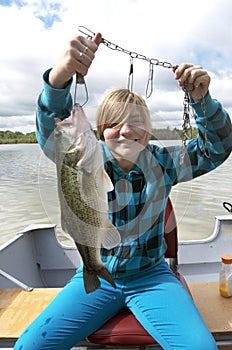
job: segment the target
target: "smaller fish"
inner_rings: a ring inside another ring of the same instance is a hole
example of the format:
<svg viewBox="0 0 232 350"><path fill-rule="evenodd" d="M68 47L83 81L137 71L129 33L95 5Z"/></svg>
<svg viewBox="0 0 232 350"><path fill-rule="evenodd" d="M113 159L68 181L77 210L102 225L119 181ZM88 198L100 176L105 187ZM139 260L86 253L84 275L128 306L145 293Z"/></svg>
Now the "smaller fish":
<svg viewBox="0 0 232 350"><path fill-rule="evenodd" d="M73 108L71 116L63 121L56 120L55 141L56 160L58 184L58 190L61 213L61 221L62 229L71 236L74 240L83 262L83 276L85 289L87 293L91 293L100 287L100 281L98 277L101 277L107 281L116 289L115 283L108 270L103 264L100 257L100 249L102 246L108 249L115 247L120 243L121 239L119 232L111 222L108 217L108 205L107 192L113 191L113 185L108 175L104 169L104 162L101 147L97 140L93 131L81 107L78 105Z"/></svg>

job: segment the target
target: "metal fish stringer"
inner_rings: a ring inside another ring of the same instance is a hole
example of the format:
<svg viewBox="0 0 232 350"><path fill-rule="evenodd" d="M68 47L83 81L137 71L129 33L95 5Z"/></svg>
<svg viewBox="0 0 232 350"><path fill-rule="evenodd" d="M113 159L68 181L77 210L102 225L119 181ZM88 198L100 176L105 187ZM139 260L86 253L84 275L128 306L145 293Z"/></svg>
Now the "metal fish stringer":
<svg viewBox="0 0 232 350"><path fill-rule="evenodd" d="M133 88L133 80L134 76L133 67L133 59L139 59L149 63L149 72L147 84L146 89L146 98L148 98L152 95L153 91L154 79L154 66L159 66L165 68L171 69L174 71L178 66L166 61L161 61L156 58L150 58L144 55L125 49L118 45L113 43L105 38L102 38L101 43L111 50L120 52L126 54L130 56L130 69L128 79L128 83L127 87L131 92ZM182 149L180 157L180 164L183 163L186 150L186 143L189 138L189 130L192 137L192 131L190 123L190 99L189 92L185 86L184 91L184 103L183 101L184 108L182 130ZM205 157L210 158L210 149L208 143L206 131L206 126L207 122L206 119L205 100L203 96L202 101L202 108L204 120L204 153ZM84 84L86 96L86 100L84 102L81 106L87 103L88 99L88 93L86 85L83 77L79 74L77 74L75 91L74 98L76 104L76 96L77 84ZM85 35L88 39L92 39L95 35L95 33L89 29L83 26L79 26L78 29L81 33Z"/></svg>

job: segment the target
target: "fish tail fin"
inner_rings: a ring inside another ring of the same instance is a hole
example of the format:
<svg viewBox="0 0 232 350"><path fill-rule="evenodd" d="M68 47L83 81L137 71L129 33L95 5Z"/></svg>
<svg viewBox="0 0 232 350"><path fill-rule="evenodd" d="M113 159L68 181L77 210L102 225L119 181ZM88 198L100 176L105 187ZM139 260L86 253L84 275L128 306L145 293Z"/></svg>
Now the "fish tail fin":
<svg viewBox="0 0 232 350"><path fill-rule="evenodd" d="M91 293L95 291L99 288L101 284L99 279L98 276L99 276L108 282L115 288L116 288L115 282L114 281L111 275L107 269L103 264L102 266L101 266L97 269L90 271L88 271L84 266L83 271L84 286L87 294Z"/></svg>
<svg viewBox="0 0 232 350"><path fill-rule="evenodd" d="M87 294L91 293L95 291L99 288L101 284L99 279L95 271L88 271L84 266L83 270L83 274L84 284L85 290Z"/></svg>
<svg viewBox="0 0 232 350"><path fill-rule="evenodd" d="M110 273L107 268L103 265L97 270L98 277L99 276L108 282L112 285L112 287L116 289L116 286L114 281Z"/></svg>

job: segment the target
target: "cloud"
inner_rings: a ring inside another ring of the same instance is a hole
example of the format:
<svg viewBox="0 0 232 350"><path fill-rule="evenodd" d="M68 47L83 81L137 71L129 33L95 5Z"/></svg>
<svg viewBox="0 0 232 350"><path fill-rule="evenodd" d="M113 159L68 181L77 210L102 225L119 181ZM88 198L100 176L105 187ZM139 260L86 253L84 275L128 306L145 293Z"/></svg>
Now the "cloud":
<svg viewBox="0 0 232 350"><path fill-rule="evenodd" d="M56 1L50 1L42 0L44 1L36 2L34 3L35 7L34 13L35 17L41 20L44 24L45 29L48 29L52 27L55 22L60 22L62 21L61 17L62 9L62 5L60 2Z"/></svg>
<svg viewBox="0 0 232 350"><path fill-rule="evenodd" d="M25 115L17 116L19 115L15 116L11 116L10 118L3 117L0 117L0 121L1 129L4 130L19 131L25 133L25 134L32 131L35 131L35 117L34 115L28 116L30 115Z"/></svg>
<svg viewBox="0 0 232 350"><path fill-rule="evenodd" d="M1 52L0 61L0 129L8 128L31 131L35 129L35 108L36 100L42 87L42 73L54 64L65 46L68 40L78 34L78 26L83 25L94 31L102 31L103 37L127 49L145 55L150 58L156 58L176 64L183 62L193 62L201 65L209 71L212 78L210 90L213 96L219 99L230 113L232 109L231 95L232 53L230 46L232 35L231 18L232 8L232 3L227 0L204 1L196 0L193 5L192 1L182 0L158 2L151 0L91 0L79 1L65 0L47 1L21 0L9 1L5 0L0 2L0 31L5 34L0 37ZM86 80L89 93L89 100L88 107L96 106L105 90L112 87L127 86L130 63L129 56L109 49L101 44ZM172 70L159 67L155 67L154 74L154 90L152 95L147 101L152 114L159 116L171 127L181 126L183 107L183 95L173 78ZM145 96L150 63L140 60L134 60L134 89Z"/></svg>
<svg viewBox="0 0 232 350"><path fill-rule="evenodd" d="M32 12L35 17L36 18L40 19L44 24L45 29L48 29L52 27L55 22L61 22L60 14L62 10L62 4L58 1L48 1L44 0L37 2L39 1L21 0L5 0L1 1L0 5L6 7L17 6L19 9L24 7L28 7L32 9Z"/></svg>

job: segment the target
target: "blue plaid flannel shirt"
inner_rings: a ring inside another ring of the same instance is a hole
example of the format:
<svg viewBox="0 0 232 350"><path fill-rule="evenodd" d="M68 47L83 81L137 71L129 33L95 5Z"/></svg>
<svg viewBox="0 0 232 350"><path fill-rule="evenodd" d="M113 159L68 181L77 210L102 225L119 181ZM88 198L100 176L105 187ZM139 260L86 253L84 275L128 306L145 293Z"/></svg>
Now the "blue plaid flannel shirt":
<svg viewBox="0 0 232 350"><path fill-rule="evenodd" d="M114 183L115 189L108 194L109 206L109 217L121 234L122 240L119 246L111 250L101 249L101 259L114 276L126 275L133 275L155 264L164 257L166 246L164 239L164 217L166 202L172 187L178 183L191 180L216 168L228 157L232 149L232 128L229 116L218 101L212 99L209 92L205 99L206 104L207 130L208 145L210 149L210 158L205 157L204 152L205 145L203 140L204 128L204 120L200 101L191 104L194 110L196 124L199 130L198 138L190 140L187 144L184 162L180 165L181 146L162 147L150 144L142 151L133 169L128 173L124 173L115 160L103 141L99 141L102 147L106 170ZM65 89L58 90L50 87L47 83L49 71L44 73L44 88L39 98L37 106L37 128L36 132L38 141L46 155L54 160L54 142L51 136L54 129L54 117L63 119L70 115L72 100L70 93L71 82Z"/></svg>

